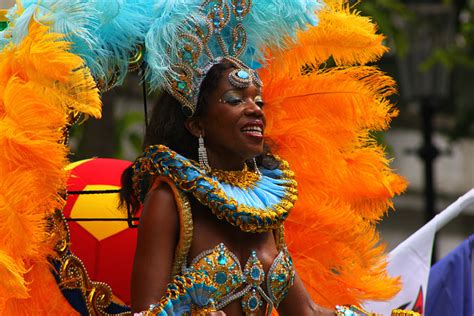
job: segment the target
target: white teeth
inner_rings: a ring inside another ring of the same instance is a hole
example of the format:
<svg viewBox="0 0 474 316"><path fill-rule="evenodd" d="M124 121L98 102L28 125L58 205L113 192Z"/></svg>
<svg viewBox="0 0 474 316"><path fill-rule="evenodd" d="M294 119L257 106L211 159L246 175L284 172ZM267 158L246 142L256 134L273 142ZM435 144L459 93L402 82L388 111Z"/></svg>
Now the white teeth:
<svg viewBox="0 0 474 316"><path fill-rule="evenodd" d="M242 129L242 132L256 132L262 134L263 131L261 127L255 126L248 126L250 127L246 127Z"/></svg>

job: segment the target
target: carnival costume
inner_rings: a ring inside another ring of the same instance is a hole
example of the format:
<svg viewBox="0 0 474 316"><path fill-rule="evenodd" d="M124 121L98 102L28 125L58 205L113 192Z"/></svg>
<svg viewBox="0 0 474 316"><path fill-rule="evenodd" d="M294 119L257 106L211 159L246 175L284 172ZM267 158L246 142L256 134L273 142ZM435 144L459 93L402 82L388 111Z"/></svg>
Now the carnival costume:
<svg viewBox="0 0 474 316"><path fill-rule="evenodd" d="M99 88L103 91L121 83L129 69L143 69L145 83L153 89L165 89L180 102L185 116L194 115L200 85L210 67L225 60L236 68L227 79L236 87L263 86L268 124L266 135L275 143L276 154L284 158L277 169L246 170L241 177L224 177L208 169L204 156L200 165L162 146L150 146L134 163L134 190L141 199L161 180L170 184L179 208L181 229L174 263L173 278L163 299L150 307L149 314L202 313L224 306L234 299L241 299L243 311L251 315L263 305L277 307L292 284L295 268L316 304L331 307L338 303L358 305L364 299L389 299L399 290L398 280L387 276L384 249L381 245L374 225L392 205L390 199L405 189L405 181L389 169L383 148L374 141L372 132L386 129L396 113L387 97L395 92L393 80L368 63L377 60L386 50L371 20L359 15L343 0L329 0L323 6L316 1L185 0L163 1L156 4L146 0L114 1L46 1L20 1L9 12L9 27L0 34L0 145L0 275L0 313L17 314L43 311L74 314L74 310L64 298L51 271L50 259L57 263L55 274L65 289L80 288L90 314L111 313L111 293L103 283L65 281L80 265L68 270L72 259L60 230L54 229L61 216L55 211L64 205L67 127L81 117L100 117ZM275 231L279 254L268 272L263 271L257 252L252 254L246 263L239 262L223 243L193 258L186 258L192 236L191 216L186 194L191 194L220 218L248 232ZM300 197L295 205L297 180ZM266 282L267 293L261 287Z"/></svg>

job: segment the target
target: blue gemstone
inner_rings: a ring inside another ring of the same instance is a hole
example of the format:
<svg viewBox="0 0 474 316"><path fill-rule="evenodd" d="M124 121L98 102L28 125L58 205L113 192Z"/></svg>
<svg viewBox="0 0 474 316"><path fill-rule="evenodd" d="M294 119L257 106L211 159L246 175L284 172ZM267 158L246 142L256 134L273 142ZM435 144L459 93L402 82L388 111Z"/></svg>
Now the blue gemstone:
<svg viewBox="0 0 474 316"><path fill-rule="evenodd" d="M259 279L260 275L260 271L258 267L253 267L251 271L251 275L252 279L257 280Z"/></svg>
<svg viewBox="0 0 474 316"><path fill-rule="evenodd" d="M240 283L240 278L237 274L233 274L235 275L232 275L232 284L235 284Z"/></svg>
<svg viewBox="0 0 474 316"><path fill-rule="evenodd" d="M193 58L192 53L188 52L190 51L185 51L183 55L184 59L189 62L192 61Z"/></svg>
<svg viewBox="0 0 474 316"><path fill-rule="evenodd" d="M179 81L178 83L178 87L180 90L184 90L186 87L187 86L185 82Z"/></svg>
<svg viewBox="0 0 474 316"><path fill-rule="evenodd" d="M286 278L286 275L282 273L277 276L277 280L280 282L284 282Z"/></svg>
<svg viewBox="0 0 474 316"><path fill-rule="evenodd" d="M248 305L251 311L255 310L258 306L258 299L254 296L252 296L248 301Z"/></svg>
<svg viewBox="0 0 474 316"><path fill-rule="evenodd" d="M217 260L219 265L225 265L227 262L227 256L226 258L225 254L221 254L219 255Z"/></svg>
<svg viewBox="0 0 474 316"><path fill-rule="evenodd" d="M248 79L250 75L249 74L247 71L243 70L239 70L237 73L237 76L240 78L244 79Z"/></svg>
<svg viewBox="0 0 474 316"><path fill-rule="evenodd" d="M216 283L220 284L224 284L226 282L227 278L227 277L226 273L222 272L217 272L215 276L215 279Z"/></svg>

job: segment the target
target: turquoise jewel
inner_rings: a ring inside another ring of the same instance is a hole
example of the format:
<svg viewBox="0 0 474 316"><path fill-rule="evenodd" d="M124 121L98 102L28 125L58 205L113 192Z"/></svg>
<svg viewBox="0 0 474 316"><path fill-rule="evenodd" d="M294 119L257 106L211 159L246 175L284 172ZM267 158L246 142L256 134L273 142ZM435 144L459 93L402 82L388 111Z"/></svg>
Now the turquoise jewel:
<svg viewBox="0 0 474 316"><path fill-rule="evenodd" d="M242 79L248 79L250 76L248 72L244 70L240 70L237 72L237 76Z"/></svg>
<svg viewBox="0 0 474 316"><path fill-rule="evenodd" d="M281 273L277 276L277 280L280 282L284 282L286 279L286 275L282 273Z"/></svg>
<svg viewBox="0 0 474 316"><path fill-rule="evenodd" d="M240 283L240 279L239 275L235 274L233 274L232 277L232 283L235 284Z"/></svg>
<svg viewBox="0 0 474 316"><path fill-rule="evenodd" d="M178 89L183 90L187 87L186 83L182 81L179 81L178 84Z"/></svg>
<svg viewBox="0 0 474 316"><path fill-rule="evenodd" d="M183 57L186 61L191 62L193 61L193 57L191 52L187 51L186 50L183 54Z"/></svg>
<svg viewBox="0 0 474 316"><path fill-rule="evenodd" d="M217 260L219 265L225 265L227 262L227 258L224 253L223 253L219 254L219 255Z"/></svg>
<svg viewBox="0 0 474 316"><path fill-rule="evenodd" d="M257 267L253 267L251 271L251 275L252 279L257 280L260 278L260 269Z"/></svg>
<svg viewBox="0 0 474 316"><path fill-rule="evenodd" d="M259 299L258 301L257 297L253 296L248 300L248 305L250 309L251 310L253 311L258 307L259 303Z"/></svg>
<svg viewBox="0 0 474 316"><path fill-rule="evenodd" d="M216 273L215 278L216 283L220 284L224 284L227 280L227 276L225 272L221 272L221 271Z"/></svg>
<svg viewBox="0 0 474 316"><path fill-rule="evenodd" d="M236 5L236 11L239 16L242 15L243 11L243 6L241 4L237 4L239 5Z"/></svg>

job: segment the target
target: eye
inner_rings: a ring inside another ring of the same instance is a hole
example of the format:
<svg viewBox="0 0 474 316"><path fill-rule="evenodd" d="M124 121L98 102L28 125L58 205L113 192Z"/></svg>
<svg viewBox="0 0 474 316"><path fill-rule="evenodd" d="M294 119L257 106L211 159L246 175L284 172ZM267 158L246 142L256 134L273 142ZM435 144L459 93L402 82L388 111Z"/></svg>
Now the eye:
<svg viewBox="0 0 474 316"><path fill-rule="evenodd" d="M243 101L242 99L238 98L233 97L235 98L224 99L224 102L229 104L232 105L238 105L242 103Z"/></svg>
<svg viewBox="0 0 474 316"><path fill-rule="evenodd" d="M265 103L263 100L263 98L261 96L257 96L254 100L255 104L261 108L263 108Z"/></svg>
<svg viewBox="0 0 474 316"><path fill-rule="evenodd" d="M228 93L230 94L226 94L219 100L220 102L232 105L238 105L244 102L244 101L241 95L233 93Z"/></svg>

